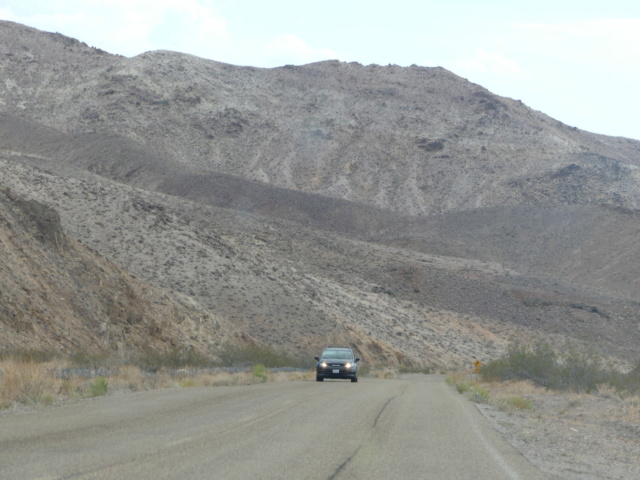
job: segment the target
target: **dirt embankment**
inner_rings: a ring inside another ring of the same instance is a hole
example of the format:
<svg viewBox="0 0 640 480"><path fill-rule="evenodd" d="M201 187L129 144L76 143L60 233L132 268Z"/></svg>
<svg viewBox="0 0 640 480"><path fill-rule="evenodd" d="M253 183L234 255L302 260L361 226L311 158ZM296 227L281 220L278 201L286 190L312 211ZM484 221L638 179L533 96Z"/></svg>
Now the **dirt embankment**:
<svg viewBox="0 0 640 480"><path fill-rule="evenodd" d="M66 354L81 352L103 353L118 352L124 356L139 354L145 350L166 351L197 348L211 354L225 342L237 341L232 326L223 326L215 317L191 300L150 287L69 236L63 230L58 213L50 207L34 200L27 200L6 188L0 191L0 241L3 251L0 261L0 325L3 351L48 351Z"/></svg>

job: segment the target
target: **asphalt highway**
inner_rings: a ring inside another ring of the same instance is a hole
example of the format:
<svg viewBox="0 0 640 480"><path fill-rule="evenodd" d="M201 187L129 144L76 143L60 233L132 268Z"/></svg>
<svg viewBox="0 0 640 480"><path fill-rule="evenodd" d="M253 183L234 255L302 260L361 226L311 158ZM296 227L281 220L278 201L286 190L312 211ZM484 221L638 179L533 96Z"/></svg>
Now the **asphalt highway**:
<svg viewBox="0 0 640 480"><path fill-rule="evenodd" d="M401 379L385 380L362 378L357 384L346 381L305 381L263 384L251 386L170 389L110 396L0 416L0 479L6 479L266 479L461 479L488 480L543 479L543 475L498 435L470 402L445 385L442 376L410 375Z"/></svg>

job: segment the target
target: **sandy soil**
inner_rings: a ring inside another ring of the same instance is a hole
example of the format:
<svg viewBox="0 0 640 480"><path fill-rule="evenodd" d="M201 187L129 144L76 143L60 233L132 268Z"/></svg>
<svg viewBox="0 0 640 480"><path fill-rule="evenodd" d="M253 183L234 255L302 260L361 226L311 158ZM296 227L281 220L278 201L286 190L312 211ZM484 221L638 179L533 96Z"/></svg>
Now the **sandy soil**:
<svg viewBox="0 0 640 480"><path fill-rule="evenodd" d="M507 386L491 386L491 397L497 399L488 404L477 404L478 408L497 430L519 451L551 479L575 480L602 479L640 479L640 397L622 397L604 388L595 394L549 393L542 389L529 386L526 393L519 395L532 401L533 408L526 410L507 408L501 400L507 398L514 390Z"/></svg>

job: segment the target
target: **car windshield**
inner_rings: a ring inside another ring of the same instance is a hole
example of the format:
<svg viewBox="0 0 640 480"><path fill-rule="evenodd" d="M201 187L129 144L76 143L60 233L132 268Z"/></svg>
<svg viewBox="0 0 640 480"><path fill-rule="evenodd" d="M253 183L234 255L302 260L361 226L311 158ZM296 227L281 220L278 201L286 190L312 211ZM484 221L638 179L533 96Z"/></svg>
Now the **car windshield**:
<svg viewBox="0 0 640 480"><path fill-rule="evenodd" d="M322 357L322 358L327 359L352 359L353 355L349 352L348 351L330 350L332 351L327 351L323 352Z"/></svg>

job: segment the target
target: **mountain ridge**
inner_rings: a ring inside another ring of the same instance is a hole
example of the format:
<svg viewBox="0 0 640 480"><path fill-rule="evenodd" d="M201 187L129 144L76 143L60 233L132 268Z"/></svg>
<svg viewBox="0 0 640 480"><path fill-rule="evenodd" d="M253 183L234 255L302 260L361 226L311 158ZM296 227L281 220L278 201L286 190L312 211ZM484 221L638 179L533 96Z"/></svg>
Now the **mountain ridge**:
<svg viewBox="0 0 640 480"><path fill-rule="evenodd" d="M90 47L68 46L68 42L57 42L59 54L50 51L49 63L59 56L69 77L58 84L26 63L32 78L40 83L21 82L21 95L12 102L11 89L4 90L5 103L18 105L29 91L33 108L24 102L20 115L39 122L47 98L59 98L45 117L48 125L70 133L109 132L140 141L180 166L195 166L198 170L225 173L275 186L336 197L408 214L421 214L507 204L552 203L561 195L558 177L574 178L582 194L559 202L576 201L604 203L638 209L640 142L581 132L526 107L521 102L498 96L441 68L364 65L329 61L302 66L264 69L228 65L173 52L148 52L129 59L96 53ZM5 61L5 71L10 73L25 62ZM19 36L4 34L7 46L20 44ZM610 194L609 182L616 182L617 195ZM597 179L602 174L609 176L607 186ZM87 69L87 55L97 62Z"/></svg>

